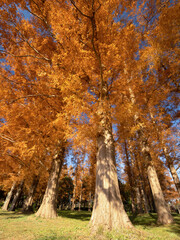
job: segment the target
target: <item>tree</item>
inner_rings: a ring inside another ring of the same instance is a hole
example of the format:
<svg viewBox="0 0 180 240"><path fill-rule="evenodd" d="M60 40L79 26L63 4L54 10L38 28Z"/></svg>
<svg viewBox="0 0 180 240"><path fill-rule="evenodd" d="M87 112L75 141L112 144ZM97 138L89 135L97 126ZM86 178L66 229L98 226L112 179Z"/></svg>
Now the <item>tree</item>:
<svg viewBox="0 0 180 240"><path fill-rule="evenodd" d="M96 180L94 206L91 219L91 224L96 230L100 224L106 228L133 227L124 209L119 189L115 157L114 124L118 124L118 131L127 134L123 139L128 142L131 138L138 140L139 156L139 169L144 162L148 170L149 180L153 189L160 191L162 207L169 219L165 222L162 218L162 212L158 210L160 222L165 223L173 221L166 210L165 203L155 171L152 154L150 149L153 137L149 138L150 129L149 110L155 106L156 113L161 115L160 110L164 103L170 104L167 99L172 98L171 104L177 105L172 93L177 92L177 85L173 79L177 79L178 71L177 65L179 48L177 44L178 32L175 25L179 23L179 17L173 19L173 15L178 12L178 4L174 1L164 3L160 1L108 1L95 0L41 1L20 0L16 2L9 0L2 3L0 24L1 44L1 77L2 86L0 94L6 97L0 104L6 103L1 111L6 123L1 130L11 142L12 146L8 146L13 159L19 159L22 165L35 166L43 159L46 166L52 165L47 188L42 205L37 214L50 217L56 217L56 200L59 176L64 156L64 150L70 141L75 147L77 142L81 142L83 146L96 138ZM167 22L168 32L165 28L163 23L170 15L172 20ZM152 190L155 200L159 192ZM170 30L172 26L175 33L175 38ZM51 187L54 182L54 192ZM30 15L26 18L25 13ZM138 189L142 188L139 183ZM49 206L47 199L50 199Z"/></svg>
<svg viewBox="0 0 180 240"><path fill-rule="evenodd" d="M49 177L48 182L46 189L41 206L40 207L36 214L36 216L38 216L46 218L53 218L57 217L57 202L58 186L59 178L61 171L64 159L64 155L65 151L64 143L63 142L59 144L57 151L53 159Z"/></svg>

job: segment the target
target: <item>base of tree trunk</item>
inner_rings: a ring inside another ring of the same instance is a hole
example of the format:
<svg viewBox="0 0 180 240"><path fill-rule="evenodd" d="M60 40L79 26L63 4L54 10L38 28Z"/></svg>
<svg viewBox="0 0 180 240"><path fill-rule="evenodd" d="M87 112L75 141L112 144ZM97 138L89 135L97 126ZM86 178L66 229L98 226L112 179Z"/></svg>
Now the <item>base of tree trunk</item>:
<svg viewBox="0 0 180 240"><path fill-rule="evenodd" d="M158 217L157 222L157 224L162 225L168 225L173 223L173 219L171 215L168 213L166 213L162 216Z"/></svg>
<svg viewBox="0 0 180 240"><path fill-rule="evenodd" d="M27 207L29 208L22 209L22 212L25 214L29 214L34 213L33 208L32 206Z"/></svg>
<svg viewBox="0 0 180 240"><path fill-rule="evenodd" d="M37 212L36 212L35 216L44 218L49 219L56 218L58 215L56 209L54 209L54 207L49 205L48 203L47 206L43 205L41 205L41 206Z"/></svg>
<svg viewBox="0 0 180 240"><path fill-rule="evenodd" d="M51 169L49 177L48 182L45 193L43 199L42 203L39 209L35 215L38 217L46 218L48 219L55 218L58 216L57 213L57 201L58 185L60 173L61 171L64 158L64 152L65 150L63 146L54 157L52 162Z"/></svg>
<svg viewBox="0 0 180 240"><path fill-rule="evenodd" d="M7 211L8 210L8 206L12 196L14 190L16 185L16 182L14 182L11 188L11 189L8 193L5 201L2 207L2 210Z"/></svg>

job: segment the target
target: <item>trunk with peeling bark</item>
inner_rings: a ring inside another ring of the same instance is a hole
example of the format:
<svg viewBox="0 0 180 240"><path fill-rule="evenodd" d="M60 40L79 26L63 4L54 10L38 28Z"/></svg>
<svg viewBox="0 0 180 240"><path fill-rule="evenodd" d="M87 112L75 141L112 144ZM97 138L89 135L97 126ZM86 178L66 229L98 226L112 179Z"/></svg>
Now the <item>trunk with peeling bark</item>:
<svg viewBox="0 0 180 240"><path fill-rule="evenodd" d="M142 150L145 162L147 163L147 169L148 177L152 192L154 201L156 208L158 217L157 222L159 224L170 224L174 221L173 220L172 216L169 210L165 201L161 187L159 181L156 171L152 163L152 159L150 153L149 147L147 143L147 140L143 139L142 142Z"/></svg>
<svg viewBox="0 0 180 240"><path fill-rule="evenodd" d="M57 216L57 200L58 186L59 178L63 163L64 157L64 148L62 148L59 152L59 153L55 155L53 159L50 173L47 186L46 189L43 199L42 203L36 214L36 216L42 217L45 218L56 218Z"/></svg>
<svg viewBox="0 0 180 240"><path fill-rule="evenodd" d="M2 207L2 211L3 210L7 211L8 210L8 206L10 202L11 198L13 194L14 188L15 190L16 182L14 182L10 190L7 195L6 199Z"/></svg>
<svg viewBox="0 0 180 240"><path fill-rule="evenodd" d="M9 209L7 210L9 211L13 211L14 210L20 196L23 188L24 182L24 180L22 180L19 185L14 196L12 203Z"/></svg>
<svg viewBox="0 0 180 240"><path fill-rule="evenodd" d="M23 207L23 212L28 212L32 210L33 197L35 193L39 180L39 176L35 176L33 180L33 182L31 188L30 187L28 195L24 202Z"/></svg>
<svg viewBox="0 0 180 240"><path fill-rule="evenodd" d="M121 227L125 227L128 228L133 227L124 209L123 203L121 197L118 184L117 172L115 160L115 155L114 142L112 134L112 127L106 128L97 136L97 143L98 147L97 158L96 175L96 179L95 196L93 210L91 218L91 226L96 229L100 226L107 229L117 229Z"/></svg>

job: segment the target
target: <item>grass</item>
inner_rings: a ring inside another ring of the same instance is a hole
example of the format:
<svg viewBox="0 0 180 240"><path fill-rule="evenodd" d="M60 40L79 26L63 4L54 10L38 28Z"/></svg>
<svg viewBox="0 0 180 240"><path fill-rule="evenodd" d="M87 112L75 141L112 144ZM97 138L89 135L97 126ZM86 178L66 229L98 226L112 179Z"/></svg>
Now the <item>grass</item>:
<svg viewBox="0 0 180 240"><path fill-rule="evenodd" d="M79 212L65 211L60 211L57 219L48 220L35 217L35 215L26 215L19 212L8 212L0 210L0 240L68 240L72 240L76 239L81 240L131 240L129 239L138 240L180 240L180 215L174 214L175 223L170 226L160 226L156 225L157 214L151 214L132 216L130 214L130 218L136 228L133 230L124 230L120 229L117 231L112 231L108 232L103 230L103 228L99 228L96 233L92 233L88 225L91 213L83 211Z"/></svg>

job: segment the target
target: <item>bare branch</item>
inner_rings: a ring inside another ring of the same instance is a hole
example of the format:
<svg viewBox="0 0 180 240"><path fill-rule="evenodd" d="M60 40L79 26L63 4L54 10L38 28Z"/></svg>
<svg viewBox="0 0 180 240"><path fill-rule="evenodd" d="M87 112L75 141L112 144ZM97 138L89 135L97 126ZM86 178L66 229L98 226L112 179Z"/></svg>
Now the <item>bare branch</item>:
<svg viewBox="0 0 180 240"><path fill-rule="evenodd" d="M58 97L58 95L53 95L39 94L35 94L33 95L28 95L21 97L18 98L11 101L10 103L13 103L21 99L32 97L43 97L44 96L50 98L54 97Z"/></svg>
<svg viewBox="0 0 180 240"><path fill-rule="evenodd" d="M15 141L11 138L3 134L0 134L0 137L4 139L13 143L15 143Z"/></svg>
<svg viewBox="0 0 180 240"><path fill-rule="evenodd" d="M0 52L4 53L5 54L10 55L14 57L24 58L25 57L32 57L38 59L45 60L49 62L52 61L50 59L46 59L43 57L39 57L32 55L29 54L25 55L16 55L12 53L2 50L0 50Z"/></svg>
<svg viewBox="0 0 180 240"><path fill-rule="evenodd" d="M73 0L70 0L70 1L76 9L78 11L79 11L80 14L85 17L91 19L92 17L85 14L78 8ZM58 0L56 1L59 2Z"/></svg>

